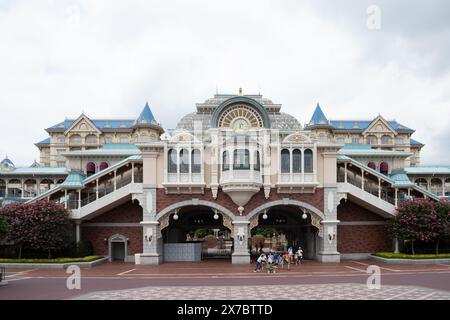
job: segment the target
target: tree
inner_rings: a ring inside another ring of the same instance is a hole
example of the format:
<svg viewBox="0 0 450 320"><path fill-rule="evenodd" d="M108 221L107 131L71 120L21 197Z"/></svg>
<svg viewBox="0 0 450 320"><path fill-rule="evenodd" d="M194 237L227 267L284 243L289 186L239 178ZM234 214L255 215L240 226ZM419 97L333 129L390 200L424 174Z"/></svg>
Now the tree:
<svg viewBox="0 0 450 320"><path fill-rule="evenodd" d="M69 218L69 212L63 206L47 200L43 200L27 204L23 204L15 203L0 209L0 217L4 218L9 226L7 236L7 240L19 245L19 258L21 258L23 247L29 247L47 252L48 258L50 258L53 251L64 247L70 242L71 228L71 222Z"/></svg>
<svg viewBox="0 0 450 320"><path fill-rule="evenodd" d="M434 207L434 202L427 199L414 199L403 203L399 208L397 214L393 220L390 229L393 236L401 240L411 242L412 249L412 253L415 254L414 245L415 241L419 240L425 242L432 242L439 238L440 230L438 215Z"/></svg>
<svg viewBox="0 0 450 320"><path fill-rule="evenodd" d="M438 234L436 244L436 254L439 254L439 248L440 240L446 240L450 238L450 201L442 199L438 202L434 204L434 207L437 215L438 221Z"/></svg>
<svg viewBox="0 0 450 320"><path fill-rule="evenodd" d="M5 220L5 219L0 216L0 242L6 235L8 230L8 226Z"/></svg>

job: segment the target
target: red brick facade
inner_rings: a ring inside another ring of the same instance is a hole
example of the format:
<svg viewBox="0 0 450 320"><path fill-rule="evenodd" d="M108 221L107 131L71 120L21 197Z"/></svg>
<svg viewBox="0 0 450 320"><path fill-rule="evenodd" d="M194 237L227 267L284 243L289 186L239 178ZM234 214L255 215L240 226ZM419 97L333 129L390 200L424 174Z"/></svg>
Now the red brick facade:
<svg viewBox="0 0 450 320"><path fill-rule="evenodd" d="M210 189L205 189L204 194L166 194L164 189L157 189L157 212L161 211L165 208L175 203L188 200L195 199L213 202L217 203L238 215L237 206L225 192L218 191L217 199L213 199L212 194ZM263 190L253 196L249 202L245 207L244 215L250 212L257 207L271 201L281 200L287 198L308 203L323 212L324 202L324 193L322 188L318 188L313 194L279 194L275 188L271 190L269 199L266 199Z"/></svg>
<svg viewBox="0 0 450 320"><path fill-rule="evenodd" d="M130 227L98 226L84 226L81 223L81 236L83 240L87 240L92 243L94 250L94 254L108 256L108 242L104 240L116 234L120 234L129 239L128 244L128 255L132 255L142 252L143 239L142 226ZM130 201L110 210L93 219L85 222L88 223L141 223L143 216L143 212L141 207L137 204Z"/></svg>
<svg viewBox="0 0 450 320"><path fill-rule="evenodd" d="M346 225L338 224L337 231L337 239L338 237L337 249L341 254L350 253L370 253L382 251L388 251L392 250L392 240L389 235L387 225ZM348 201L338 206L337 217L341 222L362 222L366 221L371 222L378 221L382 222L388 220L354 203Z"/></svg>
<svg viewBox="0 0 450 320"><path fill-rule="evenodd" d="M142 253L143 249L143 233L141 226L137 227L82 227L82 239L87 240L91 242L93 246L95 255L101 255L108 256L108 242L104 240L116 234L120 234L124 236L129 239L128 244L128 255L133 255L136 253Z"/></svg>

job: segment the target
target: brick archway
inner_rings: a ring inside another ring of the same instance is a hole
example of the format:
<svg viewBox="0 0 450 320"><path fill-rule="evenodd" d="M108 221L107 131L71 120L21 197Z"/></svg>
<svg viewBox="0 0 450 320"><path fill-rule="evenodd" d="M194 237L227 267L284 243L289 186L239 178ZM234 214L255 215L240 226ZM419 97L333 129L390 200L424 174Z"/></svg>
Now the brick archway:
<svg viewBox="0 0 450 320"><path fill-rule="evenodd" d="M190 206L204 206L209 207L213 209L216 209L221 213L227 216L233 221L234 221L236 216L228 209L214 202L209 201L192 199L193 200L188 200L175 203L165 208L157 214L156 219L158 221L159 221L172 212L183 207Z"/></svg>
<svg viewBox="0 0 450 320"><path fill-rule="evenodd" d="M293 206L297 206L317 215L320 219L321 220L325 220L325 216L324 215L320 210L313 206L309 204L302 201L288 199L284 199L282 200L277 200L269 202L257 207L250 212L246 216L248 220L250 220L256 215L267 209L270 209L271 207L278 206L288 205Z"/></svg>

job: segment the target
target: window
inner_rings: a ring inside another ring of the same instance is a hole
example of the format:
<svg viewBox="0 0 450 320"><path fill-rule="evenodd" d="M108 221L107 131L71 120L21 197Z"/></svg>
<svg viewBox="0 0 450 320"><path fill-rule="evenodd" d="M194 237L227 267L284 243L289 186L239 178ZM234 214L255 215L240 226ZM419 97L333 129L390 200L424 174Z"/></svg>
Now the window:
<svg viewBox="0 0 450 320"><path fill-rule="evenodd" d="M60 144L64 144L65 142L65 137L57 137L57 143Z"/></svg>
<svg viewBox="0 0 450 320"><path fill-rule="evenodd" d="M292 155L292 162L293 172L296 173L300 173L301 171L301 151L298 149L294 149Z"/></svg>
<svg viewBox="0 0 450 320"><path fill-rule="evenodd" d="M189 173L189 153L187 149L182 149L180 152L180 164L179 162L180 169L180 173Z"/></svg>
<svg viewBox="0 0 450 320"><path fill-rule="evenodd" d="M404 144L404 138L402 137L396 137L395 142L396 144L400 145Z"/></svg>
<svg viewBox="0 0 450 320"><path fill-rule="evenodd" d="M259 151L255 151L254 170L256 171L260 171L260 155Z"/></svg>
<svg viewBox="0 0 450 320"><path fill-rule="evenodd" d="M108 137L110 136L104 138L105 145L106 144L112 144L113 142L113 141L112 137Z"/></svg>
<svg viewBox="0 0 450 320"><path fill-rule="evenodd" d="M246 170L250 169L249 152L249 150L245 149L238 149L234 150L234 162L233 169L238 170Z"/></svg>
<svg viewBox="0 0 450 320"><path fill-rule="evenodd" d="M289 173L290 171L290 154L289 150L285 149L284 148L281 152L281 173Z"/></svg>
<svg viewBox="0 0 450 320"><path fill-rule="evenodd" d="M80 144L82 143L82 139L81 136L76 134L77 135L73 135L69 138L69 142L73 144Z"/></svg>
<svg viewBox="0 0 450 320"><path fill-rule="evenodd" d="M431 181L431 189L430 191L438 196L442 196L443 187L442 180L438 178L432 178Z"/></svg>
<svg viewBox="0 0 450 320"><path fill-rule="evenodd" d="M450 178L446 178L448 179L445 179L444 189L445 195L446 197L450 197Z"/></svg>
<svg viewBox="0 0 450 320"><path fill-rule="evenodd" d="M125 136L121 136L123 137L120 137L120 143L123 144L128 144L129 142L129 138Z"/></svg>
<svg viewBox="0 0 450 320"><path fill-rule="evenodd" d="M383 175L387 175L389 172L389 167L388 163L384 162L383 161L380 165L380 173L385 174Z"/></svg>
<svg viewBox="0 0 450 320"><path fill-rule="evenodd" d="M194 149L193 151L192 149L191 160L191 172L194 173L200 173L201 171L201 155L200 150L196 149Z"/></svg>
<svg viewBox="0 0 450 320"><path fill-rule="evenodd" d="M223 153L222 160L222 170L225 171L229 170L230 166L229 153L228 151L224 151Z"/></svg>
<svg viewBox="0 0 450 320"><path fill-rule="evenodd" d="M168 152L168 173L176 173L177 171L177 154L176 150L172 149L171 148Z"/></svg>
<svg viewBox="0 0 450 320"><path fill-rule="evenodd" d="M313 154L312 150L308 149L304 151L304 165L305 173L312 173L313 171Z"/></svg>
<svg viewBox="0 0 450 320"><path fill-rule="evenodd" d="M415 184L425 189L426 190L428 190L428 184L427 180L423 178L420 178L415 180Z"/></svg>
<svg viewBox="0 0 450 320"><path fill-rule="evenodd" d="M342 144L346 143L345 142L345 138L340 137L336 139L337 143Z"/></svg>
<svg viewBox="0 0 450 320"><path fill-rule="evenodd" d="M377 144L377 140L376 136L370 135L371 136L367 136L366 139L366 144L370 144L372 145Z"/></svg>
<svg viewBox="0 0 450 320"><path fill-rule="evenodd" d="M358 138L352 138L352 144L359 144L360 143L360 139Z"/></svg>
<svg viewBox="0 0 450 320"><path fill-rule="evenodd" d="M373 162L369 162L367 166L372 169L375 170L376 170L376 164Z"/></svg>
<svg viewBox="0 0 450 320"><path fill-rule="evenodd" d="M101 164L100 162L99 170L101 171L107 169L109 167L108 163L104 162L102 162Z"/></svg>
<svg viewBox="0 0 450 320"><path fill-rule="evenodd" d="M88 164L87 162L86 168L86 172L87 176L88 176L92 175L96 173L96 167L95 163L91 162L89 162Z"/></svg>
<svg viewBox="0 0 450 320"><path fill-rule="evenodd" d="M65 166L65 161L58 161L57 163L57 167L62 168L66 167Z"/></svg>
<svg viewBox="0 0 450 320"><path fill-rule="evenodd" d="M381 142L383 144L391 144L391 137L386 135L384 135L383 137L382 135Z"/></svg>
<svg viewBox="0 0 450 320"><path fill-rule="evenodd" d="M66 149L56 149L57 155L61 155L62 153L66 151Z"/></svg>
<svg viewBox="0 0 450 320"><path fill-rule="evenodd" d="M87 135L85 139L86 143L87 144L97 144L98 139L97 138L95 135L88 135L88 137Z"/></svg>

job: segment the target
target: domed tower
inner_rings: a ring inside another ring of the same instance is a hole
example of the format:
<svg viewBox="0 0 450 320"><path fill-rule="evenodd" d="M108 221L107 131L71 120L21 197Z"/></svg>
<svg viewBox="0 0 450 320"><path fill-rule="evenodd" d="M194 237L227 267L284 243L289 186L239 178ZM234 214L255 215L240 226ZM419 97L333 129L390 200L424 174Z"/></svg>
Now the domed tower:
<svg viewBox="0 0 450 320"><path fill-rule="evenodd" d="M160 135L164 133L164 131L160 124L156 121L150 108L148 102L147 102L144 108L139 116L135 121L132 127L133 131L132 138L134 143L145 143L159 141L160 139Z"/></svg>
<svg viewBox="0 0 450 320"><path fill-rule="evenodd" d="M10 160L7 155L0 163L0 169L6 171L10 171L14 169L15 167L15 166L11 160Z"/></svg>

